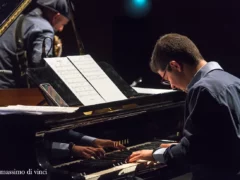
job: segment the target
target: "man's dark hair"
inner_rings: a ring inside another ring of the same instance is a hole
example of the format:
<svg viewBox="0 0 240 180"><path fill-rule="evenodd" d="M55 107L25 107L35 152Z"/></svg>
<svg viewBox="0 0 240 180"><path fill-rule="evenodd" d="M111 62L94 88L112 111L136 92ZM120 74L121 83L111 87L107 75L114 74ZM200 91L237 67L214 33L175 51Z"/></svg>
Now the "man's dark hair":
<svg viewBox="0 0 240 180"><path fill-rule="evenodd" d="M150 67L152 71L157 73L158 69L159 70L163 71L171 60L174 60L181 64L184 63L190 65L194 65L198 64L199 60L203 58L195 44L187 37L179 34L174 33L170 33L163 36L158 40L154 48L151 59L150 63Z"/></svg>

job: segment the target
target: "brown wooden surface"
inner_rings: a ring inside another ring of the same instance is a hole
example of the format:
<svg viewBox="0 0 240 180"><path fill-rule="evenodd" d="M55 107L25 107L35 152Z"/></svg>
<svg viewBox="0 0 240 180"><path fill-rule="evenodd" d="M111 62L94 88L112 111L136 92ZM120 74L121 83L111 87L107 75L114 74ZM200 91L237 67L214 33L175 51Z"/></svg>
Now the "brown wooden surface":
<svg viewBox="0 0 240 180"><path fill-rule="evenodd" d="M21 104L22 105L38 105L44 98L39 89L37 88L33 88L29 89L0 89L0 106L15 105Z"/></svg>

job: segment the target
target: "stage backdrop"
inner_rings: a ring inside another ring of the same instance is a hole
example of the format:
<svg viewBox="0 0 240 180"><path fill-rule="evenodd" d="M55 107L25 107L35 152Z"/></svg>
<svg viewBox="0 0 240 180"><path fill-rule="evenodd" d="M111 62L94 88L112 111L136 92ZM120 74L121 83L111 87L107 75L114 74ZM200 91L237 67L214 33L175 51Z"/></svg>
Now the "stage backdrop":
<svg viewBox="0 0 240 180"><path fill-rule="evenodd" d="M155 0L135 0L141 5L132 7L133 0L92 0L82 1L74 0L75 10L75 20L78 31L85 47L86 52L93 56L96 61L105 61L111 64L124 79L129 83L142 76L143 82L142 86L160 87L160 78L149 70L149 62L153 48L158 38L163 34L173 32L186 35L194 41L207 61L218 61L223 68L236 76L240 77L240 47L239 43L240 39L240 3L236 0L228 1L230 0L216 1L218 0L185 1L173 0L169 1ZM59 34L63 41L64 45L64 51L63 55L74 55L79 53L71 25L69 23L63 33ZM141 9L143 4L140 3L147 3L145 9Z"/></svg>

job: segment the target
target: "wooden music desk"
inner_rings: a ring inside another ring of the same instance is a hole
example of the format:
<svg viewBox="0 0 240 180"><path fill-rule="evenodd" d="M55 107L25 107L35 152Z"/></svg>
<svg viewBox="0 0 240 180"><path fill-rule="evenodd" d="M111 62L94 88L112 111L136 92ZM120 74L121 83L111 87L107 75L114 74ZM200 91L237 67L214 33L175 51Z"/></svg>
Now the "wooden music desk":
<svg viewBox="0 0 240 180"><path fill-rule="evenodd" d="M0 106L16 105L20 104L21 105L37 105L44 100L44 97L38 88L23 88L19 89L0 89Z"/></svg>

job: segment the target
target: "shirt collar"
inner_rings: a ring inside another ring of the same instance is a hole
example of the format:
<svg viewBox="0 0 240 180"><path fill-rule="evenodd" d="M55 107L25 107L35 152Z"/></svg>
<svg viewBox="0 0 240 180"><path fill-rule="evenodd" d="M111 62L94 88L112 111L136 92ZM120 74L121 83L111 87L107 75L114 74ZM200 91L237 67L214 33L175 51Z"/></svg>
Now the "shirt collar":
<svg viewBox="0 0 240 180"><path fill-rule="evenodd" d="M40 8L36 8L32 10L29 14L29 15L34 16L42 16L42 10Z"/></svg>
<svg viewBox="0 0 240 180"><path fill-rule="evenodd" d="M221 66L216 62L212 61L213 62L209 62L205 65L199 69L190 82L187 87L187 91L188 90L197 82L203 77L209 73L210 71L215 70L223 70Z"/></svg>

